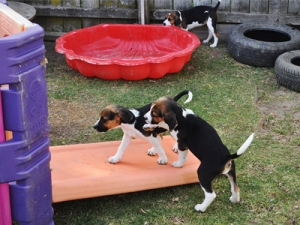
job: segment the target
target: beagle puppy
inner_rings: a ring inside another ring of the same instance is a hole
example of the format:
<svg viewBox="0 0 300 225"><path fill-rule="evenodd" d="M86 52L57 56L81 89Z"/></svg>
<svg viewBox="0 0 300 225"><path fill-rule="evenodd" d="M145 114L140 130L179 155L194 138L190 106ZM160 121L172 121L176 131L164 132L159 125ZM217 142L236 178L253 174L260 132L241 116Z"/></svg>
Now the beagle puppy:
<svg viewBox="0 0 300 225"><path fill-rule="evenodd" d="M182 11L176 11L168 13L165 18L163 22L163 25L167 26L169 25L173 25L181 28L188 31L196 27L207 25L208 29L208 34L209 32L207 39L204 40L203 43L208 43L211 39L213 35L214 39L214 43L209 46L212 47L216 47L218 43L218 38L216 26L217 20L217 10L220 4L221 0L219 0L215 7L205 6L198 6Z"/></svg>
<svg viewBox="0 0 300 225"><path fill-rule="evenodd" d="M160 143L163 136L159 135L167 130L163 128L156 128L146 132L143 128L146 122L145 119L145 115L150 109L151 103L140 108L128 109L120 106L114 105L110 105L104 108L100 113L100 117L93 127L95 129L99 132L106 132L112 129L118 128L122 128L124 134L123 135L122 141L115 155L108 158L108 162L115 164L121 160L122 156L129 144L132 138L139 138L147 140L152 144L152 148L147 151L147 154L151 156L158 154L159 158L158 157L157 163L162 165L167 164L168 160L164 150ZM181 92L172 99L176 102L184 95L188 95L188 99L184 102L186 103L191 101L193 96L191 92L186 90Z"/></svg>
<svg viewBox="0 0 300 225"><path fill-rule="evenodd" d="M255 134L251 134L249 137L235 154L231 154L227 148L222 142L216 131L211 125L189 110L185 109L175 102L172 98L166 97L162 97L152 104L149 112L144 115L148 124L144 125L144 129L148 131L161 127L170 131L171 131L173 137L177 136L178 152L178 161L172 163L172 166L177 167L182 167L187 158L188 148L201 162L197 172L200 185L204 192L205 198L203 202L195 206L195 210L204 212L216 197L216 195L212 187L212 182L219 174L223 174L227 176L231 184L231 190L232 194L230 198L231 202L236 203L240 201L240 191L237 185L236 180L235 164L234 160L243 154L250 145Z"/></svg>

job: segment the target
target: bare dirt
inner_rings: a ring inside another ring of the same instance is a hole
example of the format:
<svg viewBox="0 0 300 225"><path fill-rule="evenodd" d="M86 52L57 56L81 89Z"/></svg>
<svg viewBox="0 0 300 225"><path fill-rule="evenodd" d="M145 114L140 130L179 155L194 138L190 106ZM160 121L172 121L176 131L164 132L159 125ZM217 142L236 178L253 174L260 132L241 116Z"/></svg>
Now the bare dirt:
<svg viewBox="0 0 300 225"><path fill-rule="evenodd" d="M290 95L294 95L294 98L290 100L284 99L286 100L280 100L272 102L269 105L259 104L259 108L263 113L268 114L272 114L276 116L281 119L283 119L286 115L287 114L291 114L294 120L300 120L300 111L296 110L297 107L300 107L300 94L294 94L286 89L282 87L281 90L276 91L272 93L275 96L281 97Z"/></svg>
<svg viewBox="0 0 300 225"><path fill-rule="evenodd" d="M70 139L70 137L77 137L79 133L84 136L88 137L90 134L94 133L94 129L87 129L87 127L91 127L95 122L95 116L85 116L88 115L98 115L99 113L93 105L88 102L69 101L58 99L50 98L52 99L48 99L48 115L49 113L48 121L51 127L49 135L51 140L58 139ZM63 55L57 53L54 48L55 45L54 42L45 42L46 52L45 54L48 61L48 65L54 65L58 63L65 63L65 59Z"/></svg>
<svg viewBox="0 0 300 225"><path fill-rule="evenodd" d="M275 100L270 101L266 103L260 103L259 98L257 104L257 108L261 113L261 118L258 124L257 131L262 135L266 135L271 134L273 139L275 139L279 142L283 143L288 144L292 142L297 142L293 144L299 145L300 127L300 94L289 90L281 86L280 89L275 91L271 94Z"/></svg>
<svg viewBox="0 0 300 225"><path fill-rule="evenodd" d="M51 140L64 139L68 140L72 137L78 137L79 134L84 136L81 138L88 137L96 131L92 129L86 129L91 127L95 122L95 115L99 114L95 107L87 103L70 102L68 101L52 99L48 101L48 108L49 114L48 121L51 127L49 135ZM69 144L64 142L61 144ZM86 116L88 115L94 115L92 116Z"/></svg>

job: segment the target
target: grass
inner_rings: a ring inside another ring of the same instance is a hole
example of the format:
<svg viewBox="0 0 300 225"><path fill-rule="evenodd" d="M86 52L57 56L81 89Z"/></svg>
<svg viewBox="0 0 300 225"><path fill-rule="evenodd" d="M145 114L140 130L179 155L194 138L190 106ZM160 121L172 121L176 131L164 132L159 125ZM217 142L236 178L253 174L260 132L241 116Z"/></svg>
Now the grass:
<svg viewBox="0 0 300 225"><path fill-rule="evenodd" d="M198 184L193 184L125 194L65 202L53 204L54 212L54 222L58 225L71 225L142 224L260 224L300 224L300 191L299 187L300 161L299 151L300 147L299 121L292 116L299 111L300 107L296 104L289 110L284 111L284 116L280 117L271 110L261 110L277 102L294 101L298 99L300 94L279 87L274 77L273 68L255 68L238 63L229 56L225 45L220 45L214 50L203 44L194 52L191 59L180 73L165 76L157 80L127 81L121 80L109 81L93 78L87 78L68 68L63 60L53 64L49 63L47 71L48 96L49 100L73 102L79 104L86 102L98 111L105 106L111 103L119 104L126 107L137 107L151 102L161 96L168 95L173 96L186 88L193 92L194 98L186 107L191 109L197 114L214 126L229 149L233 152L241 145L252 132L256 133L255 140L245 154L236 161L238 183L241 190L241 204L232 204L229 200L230 192L229 181L223 176L218 177L213 184L217 197L205 213L199 213L194 210L194 205L202 202L204 195ZM115 130L102 135L92 130L92 123L85 125L77 135L64 140L66 144L77 143L84 143L115 140L120 140L122 136L121 130ZM51 145L57 145L63 142L59 137L51 137ZM88 115L94 122L98 115ZM284 95L275 95L279 91L284 92Z"/></svg>

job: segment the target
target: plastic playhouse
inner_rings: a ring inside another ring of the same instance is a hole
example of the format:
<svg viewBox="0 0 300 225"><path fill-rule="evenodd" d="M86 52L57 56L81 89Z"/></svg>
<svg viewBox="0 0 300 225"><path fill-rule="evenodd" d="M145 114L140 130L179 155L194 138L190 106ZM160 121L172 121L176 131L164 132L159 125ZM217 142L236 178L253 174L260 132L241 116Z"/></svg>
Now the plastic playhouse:
<svg viewBox="0 0 300 225"><path fill-rule="evenodd" d="M53 219L51 178L50 163L49 139L48 135L49 127L47 119L48 117L47 96L46 87L44 57L45 50L43 41L44 33L43 29L39 26L30 22L11 9L6 5L0 2L0 68L1 74L0 78L2 101L2 109L4 129L12 132L12 138L6 140L0 144L0 181L1 185L0 210L0 221L1 225L11 224L11 218L21 224L34 224L45 225L54 224Z"/></svg>

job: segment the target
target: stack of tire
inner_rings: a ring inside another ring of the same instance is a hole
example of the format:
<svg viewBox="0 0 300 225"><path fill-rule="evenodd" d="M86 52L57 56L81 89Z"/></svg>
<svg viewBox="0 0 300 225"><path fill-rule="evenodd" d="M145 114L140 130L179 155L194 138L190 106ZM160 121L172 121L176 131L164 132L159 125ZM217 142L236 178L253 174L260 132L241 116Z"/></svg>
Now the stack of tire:
<svg viewBox="0 0 300 225"><path fill-rule="evenodd" d="M260 24L254 23L252 24L241 24L234 27L231 32L228 39L228 50L232 57L237 61L247 65L258 67L274 67L276 78L279 84L298 92L300 92L300 31L287 25L279 24Z"/></svg>

